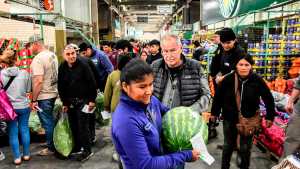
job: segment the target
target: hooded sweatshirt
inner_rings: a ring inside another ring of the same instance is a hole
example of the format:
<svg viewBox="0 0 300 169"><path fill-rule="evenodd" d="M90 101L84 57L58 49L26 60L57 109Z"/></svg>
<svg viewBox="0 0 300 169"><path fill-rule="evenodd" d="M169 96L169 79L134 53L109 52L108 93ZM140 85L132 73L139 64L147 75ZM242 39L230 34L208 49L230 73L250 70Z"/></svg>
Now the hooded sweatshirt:
<svg viewBox="0 0 300 169"><path fill-rule="evenodd" d="M15 110L16 109L23 109L29 107L29 101L26 95L27 93L31 91L31 79L30 75L27 71L23 70L21 70L17 67L10 67L8 68L2 69L0 74L1 76L1 82L2 80L4 86L8 83L9 79L13 76L17 76L16 77L13 81L9 87L6 92Z"/></svg>

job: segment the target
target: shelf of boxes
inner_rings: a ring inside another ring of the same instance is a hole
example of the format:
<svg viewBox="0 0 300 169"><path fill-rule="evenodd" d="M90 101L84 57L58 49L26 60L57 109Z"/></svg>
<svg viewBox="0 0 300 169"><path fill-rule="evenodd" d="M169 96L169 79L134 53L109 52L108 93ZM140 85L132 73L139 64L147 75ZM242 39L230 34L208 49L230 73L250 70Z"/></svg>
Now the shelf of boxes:
<svg viewBox="0 0 300 169"><path fill-rule="evenodd" d="M296 57L300 57L300 20L299 16L293 18L287 19L286 22L285 30L283 34L270 34L267 39L262 41L258 43L248 43L248 53L253 56L255 63L254 67L255 71L268 80L273 80L278 77L288 78L288 70L292 65L291 61Z"/></svg>

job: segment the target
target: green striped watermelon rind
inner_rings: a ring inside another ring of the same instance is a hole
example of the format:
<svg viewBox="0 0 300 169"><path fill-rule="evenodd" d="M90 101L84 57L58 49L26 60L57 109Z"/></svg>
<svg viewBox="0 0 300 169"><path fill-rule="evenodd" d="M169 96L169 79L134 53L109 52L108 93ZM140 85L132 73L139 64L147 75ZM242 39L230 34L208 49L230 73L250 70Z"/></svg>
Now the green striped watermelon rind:
<svg viewBox="0 0 300 169"><path fill-rule="evenodd" d="M204 134L206 129L207 131L207 126L204 122L202 125L202 117L198 114L200 113L194 112L191 108L180 106L182 107L177 107L172 109L165 114L162 121L163 136L164 148L169 152L174 152L184 150L188 150L192 149L192 146L190 142L190 139L202 130Z"/></svg>

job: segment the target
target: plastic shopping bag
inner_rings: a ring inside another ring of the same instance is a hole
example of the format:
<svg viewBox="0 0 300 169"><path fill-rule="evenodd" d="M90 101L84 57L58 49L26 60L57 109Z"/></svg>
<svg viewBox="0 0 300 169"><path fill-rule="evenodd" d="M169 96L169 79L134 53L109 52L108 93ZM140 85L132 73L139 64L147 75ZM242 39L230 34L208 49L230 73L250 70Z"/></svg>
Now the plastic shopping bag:
<svg viewBox="0 0 300 169"><path fill-rule="evenodd" d="M67 113L61 113L61 115L54 129L53 137L54 145L57 151L58 152L62 155L66 157L70 154L74 146L73 136L72 133L69 122Z"/></svg>

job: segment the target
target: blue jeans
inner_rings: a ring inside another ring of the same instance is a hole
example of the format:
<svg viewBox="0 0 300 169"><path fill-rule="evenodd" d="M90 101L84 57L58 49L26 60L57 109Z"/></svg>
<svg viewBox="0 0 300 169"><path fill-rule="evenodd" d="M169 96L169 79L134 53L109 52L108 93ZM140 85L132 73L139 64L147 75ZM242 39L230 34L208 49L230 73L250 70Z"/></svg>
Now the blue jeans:
<svg viewBox="0 0 300 169"><path fill-rule="evenodd" d="M19 144L19 132L21 136L21 140L23 147L23 155L25 156L29 156L30 154L30 135L28 123L30 114L30 108L26 108L24 109L15 109L16 112L18 116L17 117L15 120L11 121L8 122L8 126L9 142L13 152L14 159L17 159L21 157L20 153Z"/></svg>
<svg viewBox="0 0 300 169"><path fill-rule="evenodd" d="M53 142L53 132L55 125L55 121L53 113L53 110L56 98L50 98L52 99L40 100L38 102L38 107L42 109L41 113L40 111L38 111L38 115L40 119L42 126L45 130L46 134L46 140L48 149L52 150L50 151L55 151L54 145Z"/></svg>

